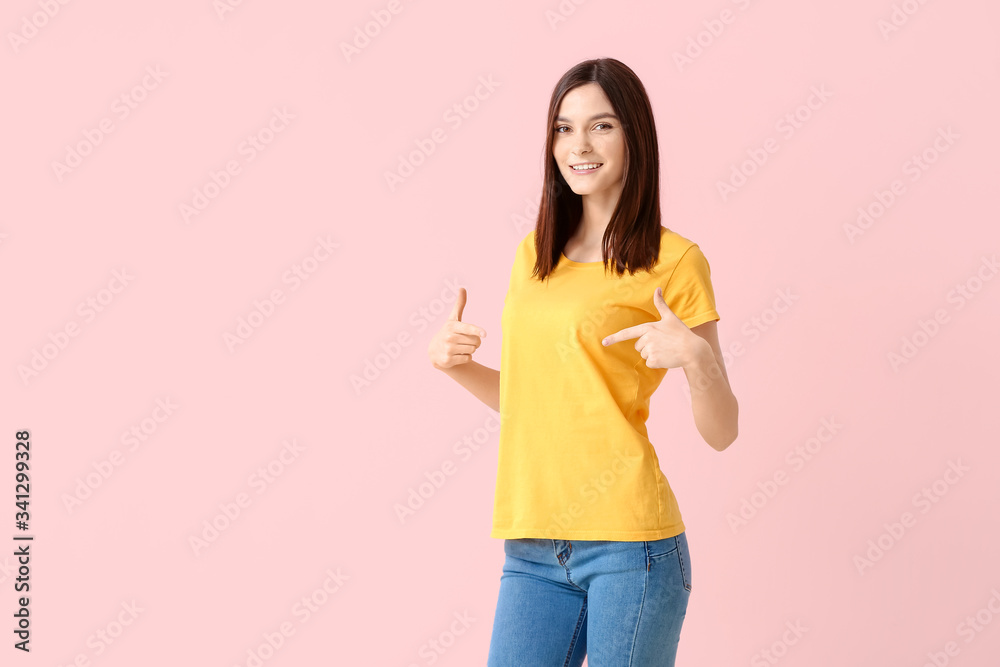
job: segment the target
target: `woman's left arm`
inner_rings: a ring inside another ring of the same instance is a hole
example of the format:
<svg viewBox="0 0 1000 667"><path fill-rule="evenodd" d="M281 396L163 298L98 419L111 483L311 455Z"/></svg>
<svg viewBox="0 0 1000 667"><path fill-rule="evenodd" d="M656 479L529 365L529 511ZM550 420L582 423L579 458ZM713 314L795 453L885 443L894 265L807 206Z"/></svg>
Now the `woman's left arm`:
<svg viewBox="0 0 1000 667"><path fill-rule="evenodd" d="M724 451L738 437L738 402L731 389L718 336L717 321L713 320L696 326L689 330L698 336L690 339L691 344L683 366L690 389L693 415L696 426L703 439L715 450Z"/></svg>
<svg viewBox="0 0 1000 667"><path fill-rule="evenodd" d="M649 368L683 368L690 386L693 414L697 429L705 441L717 451L724 451L738 436L738 403L730 387L717 332L717 321L713 320L690 328L675 315L663 298L662 289L658 287L653 296L653 303L661 319L625 328L605 337L602 341L603 346L613 345L622 341L635 340L634 346Z"/></svg>

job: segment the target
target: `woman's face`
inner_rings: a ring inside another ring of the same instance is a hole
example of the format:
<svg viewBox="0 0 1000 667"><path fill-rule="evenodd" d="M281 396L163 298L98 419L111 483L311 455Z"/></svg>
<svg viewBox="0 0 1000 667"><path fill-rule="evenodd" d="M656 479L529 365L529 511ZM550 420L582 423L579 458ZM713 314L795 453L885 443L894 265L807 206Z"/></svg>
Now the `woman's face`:
<svg viewBox="0 0 1000 667"><path fill-rule="evenodd" d="M618 119L615 115L610 102L599 84L592 82L577 87L565 94L558 108L555 122L553 144L553 156L564 178L574 192L580 195L591 195L604 192L617 196L621 193L625 156L625 139ZM575 170L572 165L597 162L601 167L582 171Z"/></svg>

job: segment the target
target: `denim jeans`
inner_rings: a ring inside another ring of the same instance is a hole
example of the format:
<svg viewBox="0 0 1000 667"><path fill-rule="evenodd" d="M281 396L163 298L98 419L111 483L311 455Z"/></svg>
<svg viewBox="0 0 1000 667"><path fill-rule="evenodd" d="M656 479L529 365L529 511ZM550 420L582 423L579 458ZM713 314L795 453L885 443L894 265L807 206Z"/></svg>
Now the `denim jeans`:
<svg viewBox="0 0 1000 667"><path fill-rule="evenodd" d="M650 541L595 541L525 538L504 540L505 557L488 658L488 667L580 667L586 654L589 667L674 667L677 648L691 590L691 564L685 532L673 537Z"/></svg>

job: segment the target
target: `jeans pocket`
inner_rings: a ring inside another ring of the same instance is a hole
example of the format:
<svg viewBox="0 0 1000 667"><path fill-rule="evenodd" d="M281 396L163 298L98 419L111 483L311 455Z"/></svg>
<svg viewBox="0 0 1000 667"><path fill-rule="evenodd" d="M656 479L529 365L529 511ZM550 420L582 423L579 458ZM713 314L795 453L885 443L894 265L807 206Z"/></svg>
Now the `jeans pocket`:
<svg viewBox="0 0 1000 667"><path fill-rule="evenodd" d="M674 568L684 589L689 593L692 589L690 559L687 547L686 534L682 533L678 536L665 539L645 542L646 550L647 572L654 567L665 567Z"/></svg>
<svg viewBox="0 0 1000 667"><path fill-rule="evenodd" d="M645 542L647 555L648 558L661 558L672 554L678 549L678 542L676 536L662 539Z"/></svg>
<svg viewBox="0 0 1000 667"><path fill-rule="evenodd" d="M691 576L691 563L687 539L685 533L681 533L677 538L678 547L676 551L684 587L689 593L692 589Z"/></svg>

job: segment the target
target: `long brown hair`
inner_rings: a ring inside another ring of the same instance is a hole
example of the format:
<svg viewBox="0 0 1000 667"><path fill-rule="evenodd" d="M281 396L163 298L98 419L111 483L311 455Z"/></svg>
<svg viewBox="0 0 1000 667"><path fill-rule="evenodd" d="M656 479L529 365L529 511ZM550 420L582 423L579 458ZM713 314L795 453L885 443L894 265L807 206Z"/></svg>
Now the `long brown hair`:
<svg viewBox="0 0 1000 667"><path fill-rule="evenodd" d="M600 85L620 120L625 140L625 160L622 192L602 239L602 254L606 273L609 267L609 249L614 272L621 277L627 269L630 273L653 268L659 256L661 216L659 197L659 164L657 139L651 105L643 84L629 67L614 58L584 60L566 72L554 87L549 106L544 154L544 180L535 231L535 246L537 258L532 276L544 281L555 267L568 239L576 232L582 213L582 196L572 191L559 169L552 154L557 112L565 94L576 87L592 82Z"/></svg>

